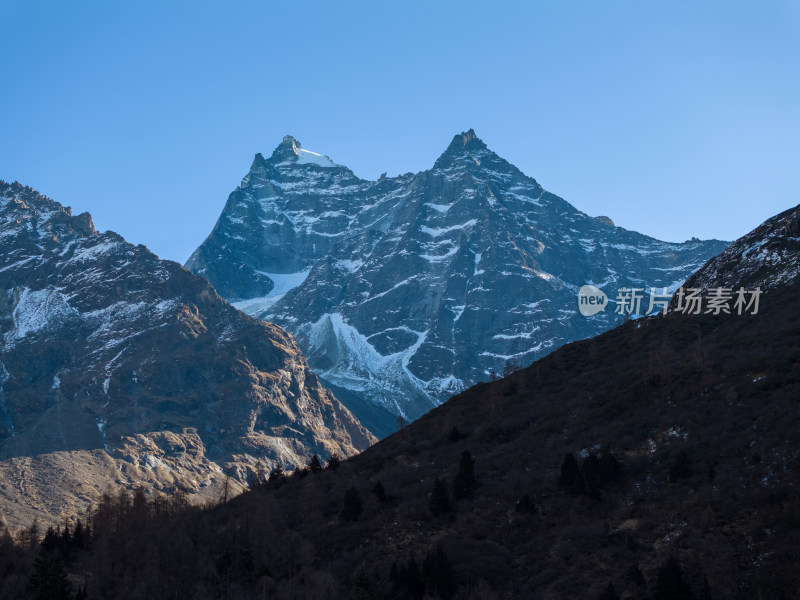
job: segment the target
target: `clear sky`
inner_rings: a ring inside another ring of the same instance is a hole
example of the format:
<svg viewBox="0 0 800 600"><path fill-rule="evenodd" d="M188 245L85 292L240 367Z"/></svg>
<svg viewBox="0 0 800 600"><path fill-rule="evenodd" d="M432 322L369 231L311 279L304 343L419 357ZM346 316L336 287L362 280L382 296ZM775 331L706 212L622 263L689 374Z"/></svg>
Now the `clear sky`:
<svg viewBox="0 0 800 600"><path fill-rule="evenodd" d="M328 155L366 179L430 168L455 134L473 127L490 148L589 215L608 215L619 225L666 240L681 241L693 236L734 240L773 214L797 204L800 167L800 0L742 1L670 1L432 2L264 1L120 2L0 0L0 178L29 185L78 212L90 210L98 228L115 230L133 243L144 243L160 256L183 262L211 230L227 197L246 173L256 151L268 155L286 134L293 134L308 149Z"/></svg>

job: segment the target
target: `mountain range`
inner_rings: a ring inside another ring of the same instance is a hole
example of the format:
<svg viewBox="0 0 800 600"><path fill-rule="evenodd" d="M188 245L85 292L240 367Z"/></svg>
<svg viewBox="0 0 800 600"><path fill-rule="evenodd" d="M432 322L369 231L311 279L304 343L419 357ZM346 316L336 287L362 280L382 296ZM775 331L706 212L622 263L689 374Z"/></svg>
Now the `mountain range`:
<svg viewBox="0 0 800 600"><path fill-rule="evenodd" d="M280 324L295 336L312 369L367 428L380 437L396 430L398 418L408 423L471 385L534 361L568 342L597 335L622 321L611 309L586 318L577 311L577 294L583 284L595 285L613 299L620 288L674 289L728 243L716 240L668 243L616 226L609 217L591 217L549 191L491 150L470 130L456 136L430 170L367 181L327 157L304 149L297 139L287 135L267 160L258 153L240 186L231 193L212 232L186 262L186 268L209 279L219 293L248 314Z"/></svg>
<svg viewBox="0 0 800 600"><path fill-rule="evenodd" d="M176 502L169 506L124 499L106 499L94 514L90 539L55 534L39 548L0 539L0 592L9 595L41 583L48 571L30 564L52 565L81 586L87 598L337 598L422 600L428 598L479 600L572 598L681 600L714 598L790 600L800 588L800 434L800 323L796 302L800 205L770 221L732 245L737 250L708 263L690 278L711 288L762 285L761 309L755 314L677 312L632 320L591 339L566 344L529 366L496 381L477 384L337 467L276 477L229 502L199 511ZM767 276L750 268L776 254ZM767 247L763 257L751 259L752 249Z"/></svg>
<svg viewBox="0 0 800 600"><path fill-rule="evenodd" d="M200 498L216 498L229 484L240 490L257 472L278 465L291 469L305 464L312 454L350 456L376 440L313 374L292 337L280 327L246 316L222 299L205 279L195 276L177 263L161 260L144 247L130 244L114 232L97 232L88 213L73 216L69 209L23 185L0 182L0 482L0 514L12 525L28 522L37 516L48 521L81 512L110 486L185 493Z"/></svg>

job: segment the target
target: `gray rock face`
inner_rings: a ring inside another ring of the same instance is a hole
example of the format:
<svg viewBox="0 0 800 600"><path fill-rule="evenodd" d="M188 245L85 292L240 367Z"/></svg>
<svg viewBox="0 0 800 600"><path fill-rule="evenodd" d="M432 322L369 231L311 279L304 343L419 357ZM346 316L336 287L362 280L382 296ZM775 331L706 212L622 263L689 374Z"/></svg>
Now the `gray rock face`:
<svg viewBox="0 0 800 600"><path fill-rule="evenodd" d="M213 231L187 262L187 268L210 279L219 292L248 313L283 325L296 336L312 367L367 427L380 436L396 428L396 416L414 419L453 394L504 369L506 363L527 364L567 342L592 336L613 326L618 321L610 309L587 319L577 312L577 290L591 282L613 298L620 287L675 287L727 244L718 240L666 243L616 226L608 217L591 218L550 192L493 152L471 130L456 136L431 170L372 181L360 180L348 169L302 149L297 141L287 136L267 161L258 154L249 173L230 197Z"/></svg>
<svg viewBox="0 0 800 600"><path fill-rule="evenodd" d="M22 185L0 182L0 445L0 461L58 452L104 450L116 460L155 452L136 447L139 441L147 447L168 434L185 438L170 444L185 451L166 455L161 464L175 457L170 473L180 473L190 444L205 461L206 475L225 466L243 481L258 461L290 467L304 464L312 453L352 455L375 440L312 374L293 338L280 327L244 315L222 299L204 278L195 276L176 263L159 259L144 247L132 245L113 232L96 233L88 214L73 217L68 209ZM129 459L130 470L141 467L138 460Z"/></svg>

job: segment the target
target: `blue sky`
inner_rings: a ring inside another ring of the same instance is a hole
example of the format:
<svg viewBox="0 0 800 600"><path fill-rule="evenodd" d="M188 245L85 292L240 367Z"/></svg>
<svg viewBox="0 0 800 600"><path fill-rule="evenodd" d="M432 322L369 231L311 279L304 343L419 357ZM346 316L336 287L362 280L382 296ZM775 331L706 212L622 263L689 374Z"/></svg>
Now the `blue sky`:
<svg viewBox="0 0 800 600"><path fill-rule="evenodd" d="M183 262L211 230L228 195L246 173L256 151L269 154L286 133L369 179L430 168L455 134L473 127L490 148L589 215L608 215L619 225L667 240L680 241L693 237L735 239L773 214L797 204L800 147L800 0L689 2L403 2L83 2L0 0L0 179L24 182L78 212L90 210L99 229L111 229L165 257Z"/></svg>

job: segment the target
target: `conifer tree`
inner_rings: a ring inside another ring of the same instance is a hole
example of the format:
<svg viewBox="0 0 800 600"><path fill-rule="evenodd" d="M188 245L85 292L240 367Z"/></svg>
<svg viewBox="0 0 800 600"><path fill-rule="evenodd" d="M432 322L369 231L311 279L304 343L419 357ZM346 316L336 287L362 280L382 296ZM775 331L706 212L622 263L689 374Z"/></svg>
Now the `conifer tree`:
<svg viewBox="0 0 800 600"><path fill-rule="evenodd" d="M448 441L452 443L460 441L464 437L461 433L456 426L453 426L448 434Z"/></svg>
<svg viewBox="0 0 800 600"><path fill-rule="evenodd" d="M586 484L583 476L579 471L576 475L570 488L570 491L574 494L578 495L585 494L587 490Z"/></svg>
<svg viewBox="0 0 800 600"><path fill-rule="evenodd" d="M524 494L518 501L515 507L516 512L526 514L535 514L538 510L538 504L533 500L529 494Z"/></svg>
<svg viewBox="0 0 800 600"><path fill-rule="evenodd" d="M357 574L354 580L353 589L351 596L351 600L376 600L382 597L379 584L372 576L362 571Z"/></svg>
<svg viewBox="0 0 800 600"><path fill-rule="evenodd" d="M384 487L381 481L378 481L372 489L372 493L376 496L378 500L383 503L387 500L386 495Z"/></svg>
<svg viewBox="0 0 800 600"><path fill-rule="evenodd" d="M310 460L308 467L312 473L317 473L322 471L322 466L318 456L315 453Z"/></svg>
<svg viewBox="0 0 800 600"><path fill-rule="evenodd" d="M48 552L43 549L35 561L33 570L27 586L28 595L36 600L72 600L72 592L65 572L59 554L55 552Z"/></svg>
<svg viewBox="0 0 800 600"><path fill-rule="evenodd" d="M567 453L562 461L559 484L562 487L568 488L572 486L579 472L577 462L573 454L571 453Z"/></svg>
<svg viewBox="0 0 800 600"><path fill-rule="evenodd" d="M627 571L624 577L625 581L629 582L640 588L645 587L646 583L642 572L638 564L632 564Z"/></svg>
<svg viewBox="0 0 800 600"><path fill-rule="evenodd" d="M424 592L424 586L419 567L412 556L408 562L407 566L403 570L401 580L401 589L405 598L416 600L423 598Z"/></svg>
<svg viewBox="0 0 800 600"><path fill-rule="evenodd" d="M267 480L270 485L277 486L285 482L286 478L283 470L280 465L276 465L271 471Z"/></svg>
<svg viewBox="0 0 800 600"><path fill-rule="evenodd" d="M598 472L599 481L601 485L614 481L620 474L620 466L615 456L610 451L606 450L601 453L599 457Z"/></svg>
<svg viewBox="0 0 800 600"><path fill-rule="evenodd" d="M450 510L449 495L447 484L441 479L437 478L434 482L433 489L429 501L429 508L432 515L436 516Z"/></svg>
<svg viewBox="0 0 800 600"><path fill-rule="evenodd" d="M687 477L690 473L691 470L688 455L685 450L680 450L673 458L669 466L669 481L674 483L683 478Z"/></svg>
<svg viewBox="0 0 800 600"><path fill-rule="evenodd" d="M422 565L421 573L426 593L431 597L446 600L450 600L455 594L457 587L455 581L451 564L445 553L441 546L437 546L435 550L427 553Z"/></svg>
<svg viewBox="0 0 800 600"><path fill-rule="evenodd" d="M601 593L598 600L620 600L620 597L616 591L616 590L612 583L609 583L602 593Z"/></svg>
<svg viewBox="0 0 800 600"><path fill-rule="evenodd" d="M363 510L363 503L356 489L351 486L345 493L343 503L343 508L340 515L343 520L352 522L357 521Z"/></svg>
<svg viewBox="0 0 800 600"><path fill-rule="evenodd" d="M600 484L600 463L596 455L592 453L583 460L581 471L585 485L585 491L588 496L594 499L600 499L601 496L599 488Z"/></svg>
<svg viewBox="0 0 800 600"><path fill-rule="evenodd" d="M678 560L675 556L671 556L667 560L658 570L654 591L654 600L685 600L691 597L691 590L684 577L682 569Z"/></svg>
<svg viewBox="0 0 800 600"><path fill-rule="evenodd" d="M413 556L404 564L393 563L390 572L390 579L397 594L393 596L405 600L420 600L424 594L424 586L419 568Z"/></svg>
<svg viewBox="0 0 800 600"><path fill-rule="evenodd" d="M57 532L52 525L47 528L41 547L45 552L53 552L61 547L61 537L60 532Z"/></svg>
<svg viewBox="0 0 800 600"><path fill-rule="evenodd" d="M453 482L453 496L457 499L462 499L468 497L475 485L474 466L475 460L469 451L467 449L462 453L459 465L459 470Z"/></svg>
<svg viewBox="0 0 800 600"><path fill-rule="evenodd" d="M709 584L708 577L704 574L703 582L703 586L701 596L701 600L713 600L713 598Z"/></svg>
<svg viewBox="0 0 800 600"><path fill-rule="evenodd" d="M334 452L330 457L326 467L328 470L335 471L337 470L341 462L339 456Z"/></svg>

